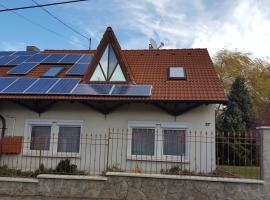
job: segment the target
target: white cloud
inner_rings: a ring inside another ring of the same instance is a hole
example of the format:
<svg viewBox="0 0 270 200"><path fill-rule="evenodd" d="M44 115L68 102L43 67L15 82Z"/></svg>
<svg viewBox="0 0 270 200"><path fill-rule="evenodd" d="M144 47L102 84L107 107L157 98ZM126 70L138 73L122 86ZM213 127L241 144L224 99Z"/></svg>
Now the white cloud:
<svg viewBox="0 0 270 200"><path fill-rule="evenodd" d="M225 1L227 3L219 3L222 1L211 1L207 2L202 0L192 0L188 2L183 0L158 0L154 1L150 0L145 1L141 0L135 1L119 1L121 2L124 19L126 26L132 30L137 32L141 32L148 38L153 37L160 41L165 41L165 48L186 48L190 47L197 48L208 48L211 54L225 47L231 49L237 49L246 52L250 52L259 57L265 57L269 55L270 49L270 17L266 8L267 1L259 0L241 0L235 1L231 0Z"/></svg>

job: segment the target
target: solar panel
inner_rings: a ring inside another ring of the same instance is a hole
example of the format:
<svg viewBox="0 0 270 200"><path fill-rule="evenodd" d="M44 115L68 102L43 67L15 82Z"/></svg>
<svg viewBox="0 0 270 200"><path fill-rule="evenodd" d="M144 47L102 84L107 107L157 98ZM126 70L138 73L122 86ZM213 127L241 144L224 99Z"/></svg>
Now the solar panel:
<svg viewBox="0 0 270 200"><path fill-rule="evenodd" d="M65 68L61 67L53 67L49 68L46 72L42 74L42 77L55 77Z"/></svg>
<svg viewBox="0 0 270 200"><path fill-rule="evenodd" d="M25 61L28 62L41 63L44 59L45 61L45 57L46 58L51 54L44 54L40 53L40 54L33 55L32 57Z"/></svg>
<svg viewBox="0 0 270 200"><path fill-rule="evenodd" d="M17 56L2 56L4 57L0 58L0 65L5 65L12 60L17 58Z"/></svg>
<svg viewBox="0 0 270 200"><path fill-rule="evenodd" d="M4 77L0 78L0 91L4 90L6 88L14 82L17 78L13 77Z"/></svg>
<svg viewBox="0 0 270 200"><path fill-rule="evenodd" d="M120 96L149 96L151 95L151 91L152 87L151 85L115 85L115 86L111 94L111 95Z"/></svg>
<svg viewBox="0 0 270 200"><path fill-rule="evenodd" d="M8 74L26 74L31 71L34 67L35 67L40 63L23 63L21 64L20 64L8 71Z"/></svg>
<svg viewBox="0 0 270 200"><path fill-rule="evenodd" d="M37 51L18 51L16 52L12 55L23 56L31 56L36 54L40 52Z"/></svg>
<svg viewBox="0 0 270 200"><path fill-rule="evenodd" d="M15 81L8 87L2 92L4 93L22 93L36 81L37 81L37 78L19 78Z"/></svg>
<svg viewBox="0 0 270 200"><path fill-rule="evenodd" d="M67 78L62 78L64 79L60 79L47 93L52 94L68 94L75 88L78 83L79 83L80 79L76 78L71 79Z"/></svg>
<svg viewBox="0 0 270 200"><path fill-rule="evenodd" d="M0 51L0 56L9 56L15 53L14 51Z"/></svg>
<svg viewBox="0 0 270 200"><path fill-rule="evenodd" d="M74 90L72 93L72 94L79 95L109 95L110 92L113 86L114 85L93 84L79 84Z"/></svg>
<svg viewBox="0 0 270 200"><path fill-rule="evenodd" d="M68 75L84 75L84 74L87 69L89 65L90 64L82 63L76 63L65 73Z"/></svg>
<svg viewBox="0 0 270 200"><path fill-rule="evenodd" d="M49 56L41 62L44 63L57 63L63 58L65 58L63 57L67 55L65 54L49 54Z"/></svg>
<svg viewBox="0 0 270 200"><path fill-rule="evenodd" d="M59 61L58 63L75 63L81 58L82 54L67 54L64 58Z"/></svg>
<svg viewBox="0 0 270 200"><path fill-rule="evenodd" d="M30 87L25 91L25 93L38 94L43 94L47 92L56 82L60 80L61 79L49 78L41 78L39 79Z"/></svg>
<svg viewBox="0 0 270 200"><path fill-rule="evenodd" d="M32 56L18 56L18 57L12 60L5 65L18 65L22 63L26 60L30 58Z"/></svg>
<svg viewBox="0 0 270 200"><path fill-rule="evenodd" d="M82 55L82 57L76 62L79 63L88 63L86 64L90 63L93 57L93 55L91 54L86 54Z"/></svg>

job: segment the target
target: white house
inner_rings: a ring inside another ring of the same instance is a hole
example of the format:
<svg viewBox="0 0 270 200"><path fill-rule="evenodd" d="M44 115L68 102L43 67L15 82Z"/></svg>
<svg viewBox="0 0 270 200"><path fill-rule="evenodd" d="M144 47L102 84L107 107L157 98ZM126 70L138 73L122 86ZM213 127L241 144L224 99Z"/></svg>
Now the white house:
<svg viewBox="0 0 270 200"><path fill-rule="evenodd" d="M0 111L2 131L0 165L6 165L10 167L25 170L36 170L42 162L46 168L54 168L61 159L68 158L81 170L96 174L116 166L123 171L146 172L158 172L162 169L169 169L174 166L181 166L182 171L203 172L210 172L215 170L215 105L226 103L227 99L223 86L215 71L207 49L162 49L122 50L112 29L108 27L96 50L47 50L40 52L36 51L0 52Z"/></svg>

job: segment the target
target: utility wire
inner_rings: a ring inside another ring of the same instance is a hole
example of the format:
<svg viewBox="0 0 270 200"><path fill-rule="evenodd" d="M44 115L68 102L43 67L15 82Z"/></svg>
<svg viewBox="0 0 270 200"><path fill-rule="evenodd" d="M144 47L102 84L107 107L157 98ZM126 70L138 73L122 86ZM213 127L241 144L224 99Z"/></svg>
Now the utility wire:
<svg viewBox="0 0 270 200"><path fill-rule="evenodd" d="M87 0L75 0L71 1L67 1L54 3L47 4L43 4L30 6L21 7L13 8L9 8L0 10L0 12L4 12L18 10L30 9L31 8L43 7L56 5L65 4L80 2L85 1L89 1Z"/></svg>
<svg viewBox="0 0 270 200"><path fill-rule="evenodd" d="M65 37L65 36L50 29L45 26L42 25L28 18L23 15L20 14L13 10L11 10L11 12L19 17L20 17L32 24L37 26L49 32L58 36L62 38ZM10 9L8 8L4 5L0 3L0 6L6 9Z"/></svg>
<svg viewBox="0 0 270 200"><path fill-rule="evenodd" d="M61 19L57 17L48 10L46 8L42 7L39 8L41 9L56 20L62 24L75 33L88 40L89 42L89 37L86 36L82 34L78 31L66 23L61 20ZM37 5L41 5L38 3L34 0L31 1L33 2Z"/></svg>

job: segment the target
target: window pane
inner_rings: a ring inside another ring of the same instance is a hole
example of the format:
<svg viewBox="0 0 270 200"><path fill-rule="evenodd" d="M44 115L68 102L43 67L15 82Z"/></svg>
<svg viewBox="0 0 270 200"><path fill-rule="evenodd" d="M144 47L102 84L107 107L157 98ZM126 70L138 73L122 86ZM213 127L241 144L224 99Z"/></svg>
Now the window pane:
<svg viewBox="0 0 270 200"><path fill-rule="evenodd" d="M98 65L95 70L90 80L91 81L105 81L105 78L99 64Z"/></svg>
<svg viewBox="0 0 270 200"><path fill-rule="evenodd" d="M108 71L109 69L109 76L110 78L115 68L118 61L114 51L112 45L110 45L109 58L109 64L108 69L109 67Z"/></svg>
<svg viewBox="0 0 270 200"><path fill-rule="evenodd" d="M109 47L107 46L100 60L100 64L102 68L104 73L105 73L106 78L107 76L107 74L108 70L107 72L108 68L108 51Z"/></svg>
<svg viewBox="0 0 270 200"><path fill-rule="evenodd" d="M57 151L60 152L74 152L78 153L79 152L80 142L80 134L81 128L79 127L73 127L63 126L59 128L58 142L58 146Z"/></svg>
<svg viewBox="0 0 270 200"><path fill-rule="evenodd" d="M118 64L110 80L111 81L126 81L126 80L119 64Z"/></svg>
<svg viewBox="0 0 270 200"><path fill-rule="evenodd" d="M137 128L133 128L132 131L132 155L154 155L155 141L155 129Z"/></svg>
<svg viewBox="0 0 270 200"><path fill-rule="evenodd" d="M183 130L172 130L166 129L164 130L163 131L163 154L166 155L180 156L185 154L185 131Z"/></svg>
<svg viewBox="0 0 270 200"><path fill-rule="evenodd" d="M52 126L32 126L31 129L31 137L30 150L49 150L50 146L51 127Z"/></svg>

